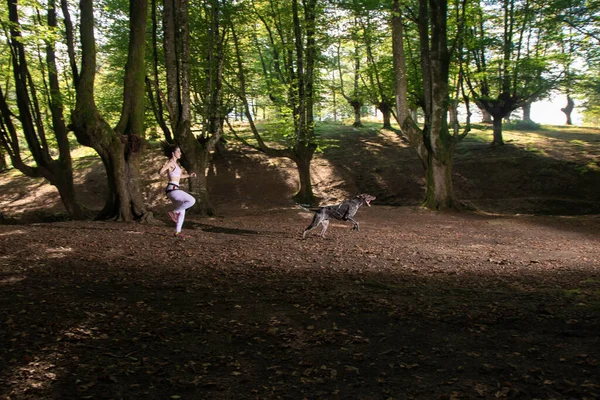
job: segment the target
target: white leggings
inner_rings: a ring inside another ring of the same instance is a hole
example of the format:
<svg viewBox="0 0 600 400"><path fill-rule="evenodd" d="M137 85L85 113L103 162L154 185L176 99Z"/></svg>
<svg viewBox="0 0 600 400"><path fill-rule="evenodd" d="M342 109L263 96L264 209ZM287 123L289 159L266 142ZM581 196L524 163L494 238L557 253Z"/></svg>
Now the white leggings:
<svg viewBox="0 0 600 400"><path fill-rule="evenodd" d="M185 218L185 210L193 206L196 201L194 197L184 191L179 189L180 190L173 190L167 193L167 197L171 200L175 207L174 212L178 213L178 217L176 229L176 232L180 232Z"/></svg>

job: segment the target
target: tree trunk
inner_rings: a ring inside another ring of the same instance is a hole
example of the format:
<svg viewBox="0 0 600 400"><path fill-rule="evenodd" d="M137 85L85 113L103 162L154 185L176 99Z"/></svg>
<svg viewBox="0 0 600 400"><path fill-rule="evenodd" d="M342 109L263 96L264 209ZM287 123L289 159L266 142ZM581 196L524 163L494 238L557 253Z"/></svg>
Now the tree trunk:
<svg viewBox="0 0 600 400"><path fill-rule="evenodd" d="M522 99L516 96L512 96L505 92L504 93L500 93L496 99L479 99L477 102L478 107L483 110L484 109L492 115L493 121L493 139L491 144L492 146L504 144L502 129L503 120L508 119L513 111L523 106L524 102Z"/></svg>
<svg viewBox="0 0 600 400"><path fill-rule="evenodd" d="M504 145L502 130L503 118L501 115L496 115L498 116L493 116L493 140L491 144L492 146L499 145Z"/></svg>
<svg viewBox="0 0 600 400"><path fill-rule="evenodd" d="M164 54L166 74L168 110L175 143L180 147L182 154L181 164L190 173L196 173L196 177L190 177L188 181L189 193L197 199L196 203L189 213L213 216L214 211L209 199L206 173L211 151L215 148L222 134L222 86L223 46L219 19L222 11L220 3L215 0L210 1L209 25L210 38L206 44L207 81L203 90L205 124L202 136L196 137L191 130L192 119L191 114L191 100L190 45L188 0L164 0L163 5Z"/></svg>
<svg viewBox="0 0 600 400"><path fill-rule="evenodd" d="M522 108L523 116L523 121L530 122L532 122L531 115L531 113L532 101L527 101L523 104Z"/></svg>
<svg viewBox="0 0 600 400"><path fill-rule="evenodd" d="M317 0L308 0L304 2L304 23L300 22L297 0L292 0L292 8L296 57L296 91L295 96L297 106L294 111L294 117L297 140L294 151L297 158L293 161L298 165L300 185L299 191L293 196L294 200L307 204L312 204L315 199L313 194L310 173L310 164L317 146L314 142L314 92L313 88L315 63L317 58L315 38L316 5ZM302 43L305 36L306 44ZM304 34L302 32L302 28L306 29Z"/></svg>
<svg viewBox="0 0 600 400"><path fill-rule="evenodd" d="M391 107L386 103L380 103L378 107L382 114L383 118L383 129L387 129L391 130L392 129L391 122Z"/></svg>
<svg viewBox="0 0 600 400"><path fill-rule="evenodd" d="M73 180L72 167L71 163L58 162L56 165L54 184L58 191L62 202L67 212L72 219L77 220L82 220L89 216L83 206L77 201L77 198Z"/></svg>
<svg viewBox="0 0 600 400"><path fill-rule="evenodd" d="M207 189L208 185L207 181L207 177L205 173L200 173L202 174L197 174L196 178L189 183L196 184L195 188L192 186L189 187L191 193L193 193L198 201L195 207L196 211L196 214L203 215L212 216L215 212L214 208L211 204L209 194ZM208 161L205 157L200 160L201 164L207 165ZM202 169L199 168L198 171L206 171L206 168Z"/></svg>
<svg viewBox="0 0 600 400"><path fill-rule="evenodd" d="M107 175L109 191L105 206L96 218L101 220L110 219L126 222L130 222L135 220L142 221L148 217L141 192L141 182L139 170L140 154L140 149L136 149L127 160L125 154L127 150L132 144L127 142L121 143L114 141L111 148L104 156L103 161L107 171ZM128 140L124 136L122 140Z"/></svg>
<svg viewBox="0 0 600 400"><path fill-rule="evenodd" d="M395 78L395 84L397 117L401 135L405 138L416 151L418 156L422 163L424 169L426 170L427 166L427 153L424 144L422 131L418 126L409 107L408 96L408 87L406 61L404 46L404 35L403 18L401 13L399 0L393 0L393 12L391 21L392 25L392 44Z"/></svg>
<svg viewBox="0 0 600 400"><path fill-rule="evenodd" d="M354 114L354 120L353 127L362 127L363 125L361 121L361 114L362 102L354 100L350 102L351 107L352 106Z"/></svg>
<svg viewBox="0 0 600 400"><path fill-rule="evenodd" d="M425 203L426 208L439 210L456 208L453 189L452 172L454 149L456 142L449 130L448 123L448 108L449 88L448 79L450 59L447 46L447 0L420 0L421 4L429 4L429 11L431 30L431 47L430 51L432 84L431 97L430 121L431 127L429 137L430 142L427 175L427 187Z"/></svg>
<svg viewBox="0 0 600 400"><path fill-rule="evenodd" d="M197 143L191 143L187 146L188 152L183 155L182 163L188 171L196 171L196 177L188 179L188 187L189 193L193 195L196 199L196 203L193 207L193 213L199 215L204 215L213 216L215 211L211 203L207 187L207 178L206 173L210 155L196 140L189 131L190 139ZM177 135L178 136L182 138L185 136Z"/></svg>
<svg viewBox="0 0 600 400"><path fill-rule="evenodd" d="M567 103L566 107L560 109L566 116L566 124L568 125L572 125L572 118L571 116L574 109L575 104L573 99L568 94L567 96Z"/></svg>
<svg viewBox="0 0 600 400"><path fill-rule="evenodd" d="M450 126L454 126L458 121L458 117L457 102L452 100L451 104L448 109L448 113L449 119L448 118L449 124Z"/></svg>
<svg viewBox="0 0 600 400"><path fill-rule="evenodd" d="M197 137L191 132L191 92L189 12L189 0L178 0L175 20L176 34L176 42L180 51L178 63L179 74L178 79L180 90L179 108L180 128L176 130L176 140L180 145L184 154L182 162L188 171L196 173L196 177L189 179L189 191L197 200L196 205L189 211L193 214L202 215L214 215L214 210L209 198L206 172L211 152L220 138L222 133L220 109L222 97L222 79L223 45L221 35L220 23L221 7L219 1L211 0L210 30L211 38L209 43L207 81L204 95L206 99L205 110L205 136Z"/></svg>
<svg viewBox="0 0 600 400"><path fill-rule="evenodd" d="M493 122L493 120L492 116L485 108L481 107L480 106L480 110L482 114L482 118L481 123L488 124L492 124Z"/></svg>
<svg viewBox="0 0 600 400"><path fill-rule="evenodd" d="M428 209L439 210L455 208L456 206L453 193L452 168L451 157L439 160L434 157L430 156L428 161L426 197L423 205Z"/></svg>
<svg viewBox="0 0 600 400"><path fill-rule="evenodd" d="M5 152L3 148L1 146L0 148L0 172L3 172L7 170L8 168L8 166L6 160Z"/></svg>
<svg viewBox="0 0 600 400"><path fill-rule="evenodd" d="M297 192L293 195L293 200L301 204L313 204L315 200L315 197L312 190L312 183L310 170L310 166L312 157L309 158L304 155L293 159L296 164L298 170L299 178L299 188Z"/></svg>
<svg viewBox="0 0 600 400"><path fill-rule="evenodd" d="M73 179L72 161L68 136L68 131L64 119L63 107L55 55L54 47L50 42L46 42L46 60L48 67L48 73L50 94L49 99L50 103L49 106L52 118L52 123L59 150L59 160L53 166L56 185L63 203L68 213L73 219L80 220L86 217L84 209L77 200ZM48 17L47 15L48 26L55 28L57 27L56 4L54 0L48 2Z"/></svg>
<svg viewBox="0 0 600 400"><path fill-rule="evenodd" d="M80 26L82 63L81 74L76 84L76 106L72 116L72 129L81 144L92 147L98 152L106 168L108 185L108 193L105 206L97 217L99 219L113 219L127 222L135 220L144 220L150 216L146 211L141 192L141 182L139 174L139 163L143 145L144 95L144 81L145 73L144 64L147 0L130 1L130 39L128 60L125 73L123 110L117 127L113 130L101 116L96 107L94 97L94 88L96 61L93 8L92 0L81 0L81 21Z"/></svg>
<svg viewBox="0 0 600 400"><path fill-rule="evenodd" d="M333 121L336 122L337 122L337 98L335 88L331 87L330 89L332 93L333 109Z"/></svg>

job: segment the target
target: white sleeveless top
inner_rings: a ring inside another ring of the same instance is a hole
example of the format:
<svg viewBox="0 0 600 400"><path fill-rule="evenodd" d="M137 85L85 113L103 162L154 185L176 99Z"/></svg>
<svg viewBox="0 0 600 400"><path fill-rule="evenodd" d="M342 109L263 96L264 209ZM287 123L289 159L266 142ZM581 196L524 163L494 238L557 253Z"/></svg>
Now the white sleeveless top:
<svg viewBox="0 0 600 400"><path fill-rule="evenodd" d="M172 171L168 173L169 179L171 181L179 181L179 179L181 175L182 170L178 163L175 163L175 167Z"/></svg>

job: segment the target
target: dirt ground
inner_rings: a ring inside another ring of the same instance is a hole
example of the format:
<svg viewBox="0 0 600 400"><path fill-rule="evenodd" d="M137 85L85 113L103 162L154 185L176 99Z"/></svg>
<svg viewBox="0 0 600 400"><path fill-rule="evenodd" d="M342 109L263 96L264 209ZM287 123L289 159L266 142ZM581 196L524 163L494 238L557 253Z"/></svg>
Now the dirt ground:
<svg viewBox="0 0 600 400"><path fill-rule="evenodd" d="M54 190L42 182L10 174L0 176L0 352L0 399L527 399L600 399L600 134L574 130L565 132L542 131L534 142L508 135L508 145L499 149L474 140L458 146L454 179L458 197L470 211L443 213L425 211L418 206L423 194L422 171L414 154L390 132L362 131L330 138L313 163L315 191L323 204L332 204L352 194L365 191L378 197L371 206L358 210L359 233L346 222L331 222L326 240L313 231L302 241L301 233L313 216L288 200L296 187L292 164L238 151L231 143L226 153L216 156L209 172L210 195L217 211L216 217L188 216L185 225L186 241L173 238L162 181L152 174L161 161L159 155L147 157L145 195L158 223L149 225L64 220ZM101 207L103 176L97 165L83 159L77 171L81 192L89 207Z"/></svg>

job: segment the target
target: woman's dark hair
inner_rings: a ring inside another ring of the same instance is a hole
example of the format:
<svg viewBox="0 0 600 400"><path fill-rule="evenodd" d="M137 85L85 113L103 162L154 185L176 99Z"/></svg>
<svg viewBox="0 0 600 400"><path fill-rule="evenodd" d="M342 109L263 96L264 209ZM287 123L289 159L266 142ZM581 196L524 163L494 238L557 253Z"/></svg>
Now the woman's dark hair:
<svg viewBox="0 0 600 400"><path fill-rule="evenodd" d="M171 158L173 153L178 147L176 144L173 144L166 141L161 141L160 144L162 150L164 155L168 158Z"/></svg>

